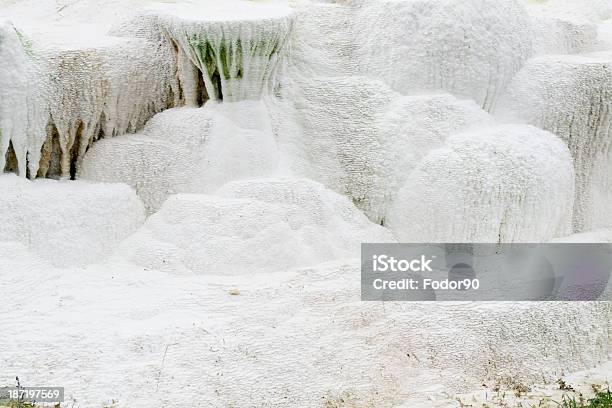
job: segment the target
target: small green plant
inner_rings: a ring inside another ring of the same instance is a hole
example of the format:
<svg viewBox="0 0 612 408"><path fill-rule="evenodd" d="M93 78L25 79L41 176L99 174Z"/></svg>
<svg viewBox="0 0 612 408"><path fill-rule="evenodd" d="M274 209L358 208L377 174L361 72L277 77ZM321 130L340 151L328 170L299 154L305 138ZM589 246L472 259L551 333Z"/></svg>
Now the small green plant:
<svg viewBox="0 0 612 408"><path fill-rule="evenodd" d="M598 391L595 396L595 397L585 402L583 398L578 399L577 401L575 397L568 397L566 394L559 405L562 408L612 408L612 393L609 389L604 391Z"/></svg>
<svg viewBox="0 0 612 408"><path fill-rule="evenodd" d="M609 389L604 391L600 391L596 394L595 398L589 400L588 408L607 408L612 407L612 393Z"/></svg>

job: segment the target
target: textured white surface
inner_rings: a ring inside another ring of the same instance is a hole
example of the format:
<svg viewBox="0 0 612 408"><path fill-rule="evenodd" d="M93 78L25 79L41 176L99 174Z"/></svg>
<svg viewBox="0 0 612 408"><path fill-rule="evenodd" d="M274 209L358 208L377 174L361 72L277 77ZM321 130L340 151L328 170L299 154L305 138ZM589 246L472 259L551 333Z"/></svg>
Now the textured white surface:
<svg viewBox="0 0 612 408"><path fill-rule="evenodd" d="M82 45L63 42L55 46L52 39L46 48L41 50L26 37L20 43L13 28L5 24L2 31L11 47L1 48L12 52L4 61L13 65L3 69L2 81L11 81L1 88L10 95L2 98L6 114L0 116L2 136L2 157L7 150L10 139L16 154L21 176L26 177L26 162L30 177L47 176L67 178L74 174L86 149L97 138L114 136L137 130L156 113L178 102L174 95L178 92L178 85L169 68L173 62L168 53L157 44L141 39L114 39L108 43Z"/></svg>
<svg viewBox="0 0 612 408"><path fill-rule="evenodd" d="M545 129L557 135L567 143L574 160L576 176L576 203L574 213L574 229L578 232L596 228L608 227L612 225L612 158L611 154L612 136L610 129L612 122L609 112L612 107L612 54L607 52L580 56L549 56L534 58L527 65L516 77L503 98L496 113L502 120L510 122L525 122Z"/></svg>
<svg viewBox="0 0 612 408"><path fill-rule="evenodd" d="M418 402L450 398L483 386L513 388L555 381L567 372L594 367L609 359L611 310L608 303L369 303L359 301L359 243L366 241L610 241L609 229L586 230L609 225L612 199L609 136L609 55L583 55L612 48L609 0L356 0L352 1L136 0L0 0L0 160L9 160L6 169L23 177L0 176L0 386L12 384L17 374L25 385L55 384L66 386L68 406L99 408L103 406L133 407L416 407ZM90 181L25 181L27 160L30 176L77 176ZM513 124L499 127L489 112ZM151 216L146 220L139 195Z"/></svg>
<svg viewBox="0 0 612 408"><path fill-rule="evenodd" d="M251 2L234 2L216 4L209 2L212 7L206 7L206 3L188 6L168 5L157 9L160 28L166 32L179 49L179 59L185 55L198 70L206 88L208 98L233 102L248 99L259 99L263 93L274 88L276 72L278 65L286 53L285 46L291 33L292 23L291 9L278 3L262 4Z"/></svg>
<svg viewBox="0 0 612 408"><path fill-rule="evenodd" d="M594 50L598 47L597 40L598 33L596 24L583 18L577 17L574 15L564 15L550 14L541 10L539 6L529 9L531 24L533 32L533 50L535 55L546 54L578 54Z"/></svg>
<svg viewBox="0 0 612 408"><path fill-rule="evenodd" d="M280 274L217 278L206 276L179 276L121 265L57 271L12 245L0 244L2 259L0 289L6 294L0 306L0 322L8 339L0 350L3 366L0 382L11 383L17 373L27 385L52 381L65 386L69 405L76 399L75 406L99 408L115 399L119 407L185 407L197 403L205 407L234 406L305 407L352 406L388 407L434 396L450 397L455 393L480 388L483 383L513 385L556 380L568 371L596 365L608 357L610 305L589 303L490 304L375 303L359 302L359 264L327 264Z"/></svg>
<svg viewBox="0 0 612 408"><path fill-rule="evenodd" d="M150 212L157 210L169 194L180 193L212 193L226 182L239 179L262 177L274 174L278 168L279 155L267 111L260 101L244 101L235 103L207 103L203 108L188 108L172 109L155 116L140 134L103 140L95 144L87 154L79 176L84 179L108 182L122 182L134 187Z"/></svg>
<svg viewBox="0 0 612 408"><path fill-rule="evenodd" d="M26 163L31 176L72 178L79 169L83 155L94 140L137 132L155 114L165 109L185 105L198 106L208 99L234 101L259 98L265 93L274 90L276 71L285 54L285 46L292 29L291 9L283 4L263 4L235 1L222 6L209 1L201 4L186 2L182 4L149 6L136 13L136 4L129 4L126 8L130 28L117 23L111 30L108 23L95 18L91 28L74 16L63 19L67 23L54 25L44 19L62 19L61 10L67 8L74 14L73 4L57 5L57 13L48 10L35 18L46 31L38 27L32 28L33 37L25 36L20 40L10 21L3 22L0 32L6 43L1 49L4 54L2 88L8 94L3 97L0 119L2 157L9 149L9 140L13 142L20 175L26 177ZM24 20L14 5L6 11L20 21ZM244 7L241 18L234 10ZM86 31L85 36L74 36L78 31ZM37 94L32 94L30 87L35 87ZM224 16L235 14L230 21Z"/></svg>
<svg viewBox="0 0 612 408"><path fill-rule="evenodd" d="M460 96L472 98L487 111L493 108L501 92L526 60L532 55L532 41L529 16L517 0L382 0L378 1L366 1L357 15L355 33L358 46L356 54L357 62L365 73L386 82L394 89L403 93L443 90Z"/></svg>
<svg viewBox="0 0 612 408"><path fill-rule="evenodd" d="M264 272L279 272L302 265L311 265L330 260L359 257L360 242L394 242L391 233L381 227L372 224L344 197L328 190L316 183L306 180L279 180L272 179L229 183L218 193L222 197L201 195L172 195L157 213L151 216L143 228L123 243L119 251L122 257L143 267L179 274L197 274L230 275Z"/></svg>
<svg viewBox="0 0 612 408"><path fill-rule="evenodd" d="M409 176L399 192L388 217L388 225L397 235L401 242L545 242L554 237L567 235L571 230L574 180L572 162L567 147L555 136L531 126L515 126L494 127L469 133L458 134L449 138L445 146L430 153Z"/></svg>
<svg viewBox="0 0 612 408"><path fill-rule="evenodd" d="M592 243L612 243L612 229L599 229L583 233L575 234L565 237L555 239L553 242L559 242Z"/></svg>
<svg viewBox="0 0 612 408"><path fill-rule="evenodd" d="M0 180L0 209L0 240L19 242L57 266L66 266L84 265L100 261L114 249L119 242L137 230L144 221L144 207L133 191L124 185L94 184L79 181L73 183L49 180L30 181L11 175L1 175Z"/></svg>
<svg viewBox="0 0 612 408"><path fill-rule="evenodd" d="M0 17L0 79L0 169L4 170L7 168L25 177L26 173L26 160L29 144L38 140L40 130L47 124L42 122L34 112L29 110L29 102L37 102L38 93L35 68L24 44L25 38L20 39L18 31L10 21L5 20ZM7 156L10 146L14 155L6 167Z"/></svg>
<svg viewBox="0 0 612 408"><path fill-rule="evenodd" d="M347 195L375 223L383 222L396 192L410 172L431 149L441 146L446 138L454 133L470 129L494 124L493 118L483 111L472 101L459 100L448 94L413 96L402 96L388 89L385 84L362 76L353 77L311 78L296 97L300 104L293 120L301 129L296 132L287 132L279 137L282 151L291 158L291 171L322 182L330 188Z"/></svg>
<svg viewBox="0 0 612 408"><path fill-rule="evenodd" d="M521 1L535 8L538 8L551 15L561 15L581 18L596 22L610 18L612 7L608 0L525 0Z"/></svg>

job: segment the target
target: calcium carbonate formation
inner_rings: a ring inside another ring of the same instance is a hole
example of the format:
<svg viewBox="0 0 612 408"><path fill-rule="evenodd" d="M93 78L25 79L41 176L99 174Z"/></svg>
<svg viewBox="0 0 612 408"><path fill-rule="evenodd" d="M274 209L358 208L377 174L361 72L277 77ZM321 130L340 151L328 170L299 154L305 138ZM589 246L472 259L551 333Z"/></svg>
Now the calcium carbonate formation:
<svg viewBox="0 0 612 408"><path fill-rule="evenodd" d="M398 193L389 216L389 225L403 242L545 242L554 237L568 235L571 231L574 177L571 157L566 146L554 135L530 126L502 126L454 135L441 148L431 151L410 174Z"/></svg>
<svg viewBox="0 0 612 408"><path fill-rule="evenodd" d="M230 104L209 102L201 108L182 108L170 109L154 117L141 132L131 136L101 140L92 146L79 172L79 178L107 182L122 182L134 187L150 212L158 210L169 195L175 193L193 193L212 192L228 182L239 179L271 176L276 173L279 161L279 154L268 115L262 101L242 101Z"/></svg>
<svg viewBox="0 0 612 408"><path fill-rule="evenodd" d="M25 177L75 178L85 153L96 140L138 131L157 113L169 108L185 105L199 106L208 100L238 101L248 99L260 99L263 93L275 90L274 81L292 26L290 12L276 12L268 18L260 19L249 17L243 20L227 21L213 15L212 20L199 6L192 9L155 7L131 21L131 27L116 27L92 43L84 43L55 33L50 46L32 42L8 21L2 23L4 77L3 113L0 118L4 123L0 128L4 168Z"/></svg>
<svg viewBox="0 0 612 408"><path fill-rule="evenodd" d="M207 20L207 10L199 11L203 19L195 19L193 15L197 10L171 8L170 11L180 11L180 14L160 14L159 19L160 28L166 32L177 49L181 80L186 84L191 81L202 80L204 85L205 99L220 100L231 102L247 99L259 99L264 91L272 85L270 81L274 76L292 28L292 19L290 15L282 15L268 18L240 20ZM186 94L186 98L192 101L196 99L196 95ZM198 86L194 84L186 89L198 90ZM188 65L194 65L197 71Z"/></svg>
<svg viewBox="0 0 612 408"><path fill-rule="evenodd" d="M55 266L64 267L80 266L102 261L115 250L119 242L131 235L141 226L145 218L144 207L133 190L123 184L96 184L84 181L73 182L50 180L38 180L31 182L13 175L0 176L0 187L3 193L0 197L0 203L4 209L0 214L0 233L3 241L12 241L22 243L26 248Z"/></svg>
<svg viewBox="0 0 612 408"><path fill-rule="evenodd" d="M142 229L122 244L119 254L128 261L150 268L178 274L201 274L228 275L283 271L300 266L314 265L327 261L358 256L360 242L394 242L392 234L383 228L370 223L364 215L354 208L349 200L312 181L296 179L259 179L251 181L232 182L223 187L215 196L179 194L169 198L158 212L150 217Z"/></svg>
<svg viewBox="0 0 612 408"><path fill-rule="evenodd" d="M556 382L563 373L594 366L609 357L612 307L605 303L467 304L359 302L359 249L362 242L610 242L612 234L612 148L610 131L612 44L611 2L607 0L175 0L0 0L0 169L9 174L0 175L0 321L4 338L0 386L18 375L33 384L48 384L50 371L82 406L151 406L189 406L204 400L214 406L410 406L488 385L519 388L540 381Z"/></svg>
<svg viewBox="0 0 612 408"><path fill-rule="evenodd" d="M431 0L405 1L388 0L365 2L356 15L355 34L358 40L356 61L368 75L383 79L393 89L403 93L421 93L435 88L475 100L483 109L490 111L495 105L500 94L523 64L533 53L532 39L528 14L517 0L473 0L459 1Z"/></svg>
<svg viewBox="0 0 612 408"><path fill-rule="evenodd" d="M606 52L579 56L547 56L535 58L517 75L504 97L504 101L497 113L502 120L529 123L547 130L557 135L567 144L572 154L576 175L576 192L573 227L577 233L592 229L612 226L611 186L612 182L612 142L610 110L612 106L612 54Z"/></svg>

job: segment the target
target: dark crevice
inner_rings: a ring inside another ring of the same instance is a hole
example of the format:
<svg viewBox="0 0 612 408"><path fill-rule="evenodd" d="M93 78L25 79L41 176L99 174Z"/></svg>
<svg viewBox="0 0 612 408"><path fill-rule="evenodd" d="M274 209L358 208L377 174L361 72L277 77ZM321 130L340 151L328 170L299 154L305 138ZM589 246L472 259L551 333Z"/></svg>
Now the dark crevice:
<svg viewBox="0 0 612 408"><path fill-rule="evenodd" d="M104 112L102 112L95 131L93 140L96 141L100 139L102 139L106 137L105 131L105 127L106 117Z"/></svg>
<svg viewBox="0 0 612 408"><path fill-rule="evenodd" d="M19 171L17 157L13 146L12 141L9 141L8 149L5 155L5 161L6 159L4 170L5 173L15 173L19 175Z"/></svg>
<svg viewBox="0 0 612 408"><path fill-rule="evenodd" d="M80 164L80 154L79 156L81 145L82 136L84 129L84 123L80 122L76 132L74 141L70 149L69 156L70 154L70 179L75 181L76 177L77 169Z"/></svg>
<svg viewBox="0 0 612 408"><path fill-rule="evenodd" d="M36 177L60 179L61 175L61 149L59 141L59 133L55 125L51 121L47 126L47 138L41 149L41 156L39 169Z"/></svg>
<svg viewBox="0 0 612 408"><path fill-rule="evenodd" d="M198 101L197 101L199 106L203 106L209 99L209 95L207 91L203 77L201 73L198 76Z"/></svg>
<svg viewBox="0 0 612 408"><path fill-rule="evenodd" d="M213 85L217 92L217 95L219 100L223 100L223 96L222 83L220 74L218 70L216 70L211 78Z"/></svg>

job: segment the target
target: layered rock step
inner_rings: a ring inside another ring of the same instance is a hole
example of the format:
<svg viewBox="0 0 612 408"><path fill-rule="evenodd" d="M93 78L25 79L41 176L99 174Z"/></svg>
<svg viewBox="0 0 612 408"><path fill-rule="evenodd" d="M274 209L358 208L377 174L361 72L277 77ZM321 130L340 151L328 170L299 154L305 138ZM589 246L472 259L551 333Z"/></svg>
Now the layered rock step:
<svg viewBox="0 0 612 408"><path fill-rule="evenodd" d="M240 2L241 13L235 13L235 3L211 7L195 7L192 3L154 4L137 16L117 24L113 29L100 35L86 35L81 38L75 33L88 30L79 26L53 27L31 39L7 20L0 25L1 48L0 86L4 95L0 104L0 168L27 177L75 178L84 154L95 140L139 131L151 117L166 109L185 105L200 106L208 100L237 101L247 99L258 99L275 88L274 78L285 51L285 47L292 28L292 16L290 8Z"/></svg>
<svg viewBox="0 0 612 408"><path fill-rule="evenodd" d="M576 177L575 199L573 226L576 233L592 229L612 226L612 135L610 131L612 120L610 113L612 106L612 53L606 52L577 56L544 56L532 59L517 75L500 102L496 115L502 120L509 122L525 122L547 130L560 137L568 146L573 158Z"/></svg>

